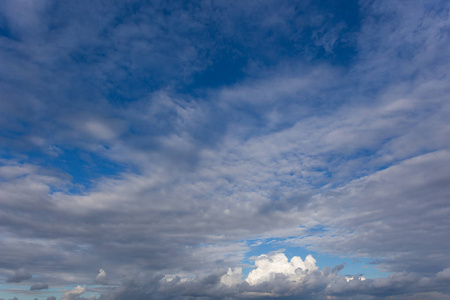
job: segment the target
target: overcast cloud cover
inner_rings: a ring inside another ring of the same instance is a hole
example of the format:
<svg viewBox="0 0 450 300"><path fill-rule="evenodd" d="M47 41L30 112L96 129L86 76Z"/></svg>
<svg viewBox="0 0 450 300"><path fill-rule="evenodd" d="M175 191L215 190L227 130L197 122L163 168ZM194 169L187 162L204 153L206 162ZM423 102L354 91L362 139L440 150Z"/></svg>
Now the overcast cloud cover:
<svg viewBox="0 0 450 300"><path fill-rule="evenodd" d="M257 299L450 299L450 1L375 1L86 1L4 0L0 2L0 299L40 300Z"/></svg>

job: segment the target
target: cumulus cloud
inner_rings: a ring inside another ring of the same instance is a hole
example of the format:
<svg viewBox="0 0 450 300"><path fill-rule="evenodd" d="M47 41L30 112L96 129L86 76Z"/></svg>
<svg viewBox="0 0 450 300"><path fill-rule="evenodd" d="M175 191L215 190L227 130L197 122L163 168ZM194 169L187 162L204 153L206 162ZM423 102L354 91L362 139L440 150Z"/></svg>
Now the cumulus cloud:
<svg viewBox="0 0 450 300"><path fill-rule="evenodd" d="M12 276L7 278L6 282L11 283L19 283L28 279L32 278L32 275L25 270L23 269L18 269L20 270L16 270Z"/></svg>
<svg viewBox="0 0 450 300"><path fill-rule="evenodd" d="M289 261L284 253L277 253L272 255L261 255L255 259L255 263L256 269L252 270L245 280L251 285L260 284L264 282L269 281L278 274L286 275L287 280L295 282L301 281L304 276L310 272L318 270L318 267L315 265L316 261L311 255L307 255L304 262L299 256L295 256Z"/></svg>
<svg viewBox="0 0 450 300"><path fill-rule="evenodd" d="M100 269L98 275L96 277L95 282L101 284L107 284L107 276L106 272L102 269Z"/></svg>
<svg viewBox="0 0 450 300"><path fill-rule="evenodd" d="M220 282L225 285L230 286L234 286L238 284L242 283L242 268L236 268L234 269L228 268L227 273L220 277Z"/></svg>
<svg viewBox="0 0 450 300"><path fill-rule="evenodd" d="M364 276L360 275L356 275L352 276L353 275L348 275L346 276L345 277L345 278L347 282L355 280L359 280L362 281L366 280Z"/></svg>
<svg viewBox="0 0 450 300"><path fill-rule="evenodd" d="M86 286L78 286L73 289L64 293L61 298L63 300L74 300L79 299L79 296L86 292Z"/></svg>

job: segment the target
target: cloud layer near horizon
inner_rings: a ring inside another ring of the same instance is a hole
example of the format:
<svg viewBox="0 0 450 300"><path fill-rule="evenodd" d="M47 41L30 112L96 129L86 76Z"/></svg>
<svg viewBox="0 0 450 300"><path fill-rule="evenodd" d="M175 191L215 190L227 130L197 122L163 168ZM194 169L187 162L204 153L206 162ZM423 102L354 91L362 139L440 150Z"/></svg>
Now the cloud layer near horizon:
<svg viewBox="0 0 450 300"><path fill-rule="evenodd" d="M437 299L447 298L449 274L450 157L449 6L447 2L338 1L296 2L261 1L230 2L132 1L127 2L3 1L0 5L0 229L0 279L11 284L29 284L28 295L53 296L47 287L71 285L77 288L58 293L60 299L83 299L91 291L102 299L181 299L189 297L229 298L302 297L306 299L340 298L370 299L421 296ZM255 265L248 265L248 253L258 245L263 248L267 239L277 239L281 248L297 247L318 253L371 260L380 270L391 273L390 277L361 280L357 273L350 282L338 273L342 266L318 269L314 258L289 258L278 252L255 258ZM241 268L253 268L248 275L241 274Z"/></svg>

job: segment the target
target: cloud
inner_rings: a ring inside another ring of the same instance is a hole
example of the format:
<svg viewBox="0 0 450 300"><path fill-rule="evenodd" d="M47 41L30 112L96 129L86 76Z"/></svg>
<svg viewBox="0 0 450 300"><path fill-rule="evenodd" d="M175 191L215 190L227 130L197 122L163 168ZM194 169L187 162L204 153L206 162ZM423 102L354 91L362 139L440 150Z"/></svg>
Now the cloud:
<svg viewBox="0 0 450 300"><path fill-rule="evenodd" d="M9 283L19 283L21 282L32 278L32 275L25 270L24 269L20 269L15 271L13 276L7 278L6 282Z"/></svg>
<svg viewBox="0 0 450 300"><path fill-rule="evenodd" d="M86 286L78 286L71 290L66 292L62 295L61 299L64 300L72 300L79 299L79 296L86 292Z"/></svg>
<svg viewBox="0 0 450 300"><path fill-rule="evenodd" d="M450 279L450 268L447 268L441 271L436 274L437 279L442 280L449 281Z"/></svg>
<svg viewBox="0 0 450 300"><path fill-rule="evenodd" d="M319 271L312 256L306 257L304 262L300 257L294 257L289 261L283 253L272 253L267 255L261 255L255 259L255 268L244 280L241 269L229 270L225 273L219 274L200 275L194 278L186 278L174 277L170 278L159 276L150 276L142 278L136 278L125 282L115 291L108 295L103 295L108 299L124 299L128 298L139 299L144 299L150 295L159 299L168 299L183 295L187 297L205 297L209 299L226 297L249 298L269 298L296 296L302 295L308 298L315 293L322 293L328 284L335 280L338 274L327 271Z"/></svg>
<svg viewBox="0 0 450 300"><path fill-rule="evenodd" d="M233 270L230 268L228 268L227 273L221 276L220 278L220 282L225 285L230 286L234 286L239 284L242 283L242 268L237 268Z"/></svg>
<svg viewBox="0 0 450 300"><path fill-rule="evenodd" d="M70 3L3 1L0 5L0 22L4 35L0 52L0 142L6 150L0 150L0 226L4 233L0 246L2 272L12 273L19 265L43 277L52 285L89 283L100 268L95 282L116 284L123 275L148 274L148 278L134 278L116 291L115 298L185 297L319 297L379 297L433 292L445 294L450 256L442 249L448 249L449 123L449 68L448 2L398 4L391 1L347 1L344 8L326 2L275 1L231 3L201 1L195 4L149 1ZM307 247L321 253L367 258L382 270L396 273L387 279L347 280L338 274L342 265L330 271L318 270L312 258L289 260L280 253L255 258L256 267L245 280L241 278L243 262L250 248L247 241L268 238L277 238L286 245ZM20 270L7 280L19 282L32 278L29 273ZM67 297L83 297L75 291ZM434 286L426 280L439 281Z"/></svg>
<svg viewBox="0 0 450 300"><path fill-rule="evenodd" d="M49 287L49 285L45 283L35 283L37 284L33 284L30 288L30 290L39 290L48 289Z"/></svg>
<svg viewBox="0 0 450 300"><path fill-rule="evenodd" d="M100 268L99 273L96 277L95 282L101 284L107 284L107 276L106 272L102 269L101 270Z"/></svg>
<svg viewBox="0 0 450 300"><path fill-rule="evenodd" d="M272 280L270 279L278 274L284 274L288 279L296 282L301 281L302 275L318 270L318 267L315 265L316 261L311 255L307 255L304 262L299 256L295 256L289 261L287 257L282 253L277 253L270 256L264 255L260 256L255 259L255 264L256 268L250 272L246 280L251 285L255 285Z"/></svg>
<svg viewBox="0 0 450 300"><path fill-rule="evenodd" d="M351 182L346 185L330 191L328 195L320 195L313 207L327 207L317 216L322 224L326 224L328 230L319 235L297 239L295 243L314 245L315 249L324 249L336 253L350 253L362 257L379 257L378 263L387 271L398 271L421 272L425 274L434 274L450 263L449 258L445 256L439 255L440 250L450 246L446 237L446 228L449 224L444 215L448 209L445 203L449 196L447 187L448 181L450 155L449 151L439 151L422 155L406 160L399 164ZM342 207L353 207L342 214ZM434 249L428 248L430 244L436 245ZM395 257L391 257L388 253L396 253ZM422 257L427 259L416 259Z"/></svg>
<svg viewBox="0 0 450 300"><path fill-rule="evenodd" d="M352 296L358 299L383 299L387 297L397 297L401 299L424 296L433 299L445 298L447 294L438 294L431 292L437 288L444 290L445 283L436 283L436 279L440 277L439 273L429 277L424 277L410 273L399 273L393 274L386 278L367 279L360 275L339 275L336 268L333 272L328 267L320 270L316 267L314 259L310 256L303 261L300 257L294 257L289 261L283 253L270 253L256 258L254 268L245 279L240 269L230 270L220 275L220 273L198 276L194 278L185 278L146 274L123 282L121 286L111 293L102 295L104 299L118 300L130 298L139 300L151 297L158 299L171 299L179 297L201 297L207 299L213 299L226 297L244 299L347 299ZM254 281L256 277L260 281ZM305 268L307 264L310 269Z"/></svg>

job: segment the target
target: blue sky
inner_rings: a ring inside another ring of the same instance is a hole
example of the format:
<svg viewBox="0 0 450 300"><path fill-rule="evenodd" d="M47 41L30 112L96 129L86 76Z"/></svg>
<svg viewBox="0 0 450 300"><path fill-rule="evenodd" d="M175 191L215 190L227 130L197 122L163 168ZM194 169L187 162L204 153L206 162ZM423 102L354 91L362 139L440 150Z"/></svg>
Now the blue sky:
<svg viewBox="0 0 450 300"><path fill-rule="evenodd" d="M449 104L450 8L448 1L123 1L51 1L5 0L0 5L0 299L38 300L251 299L443 299L450 298L450 221L450 108Z"/></svg>

